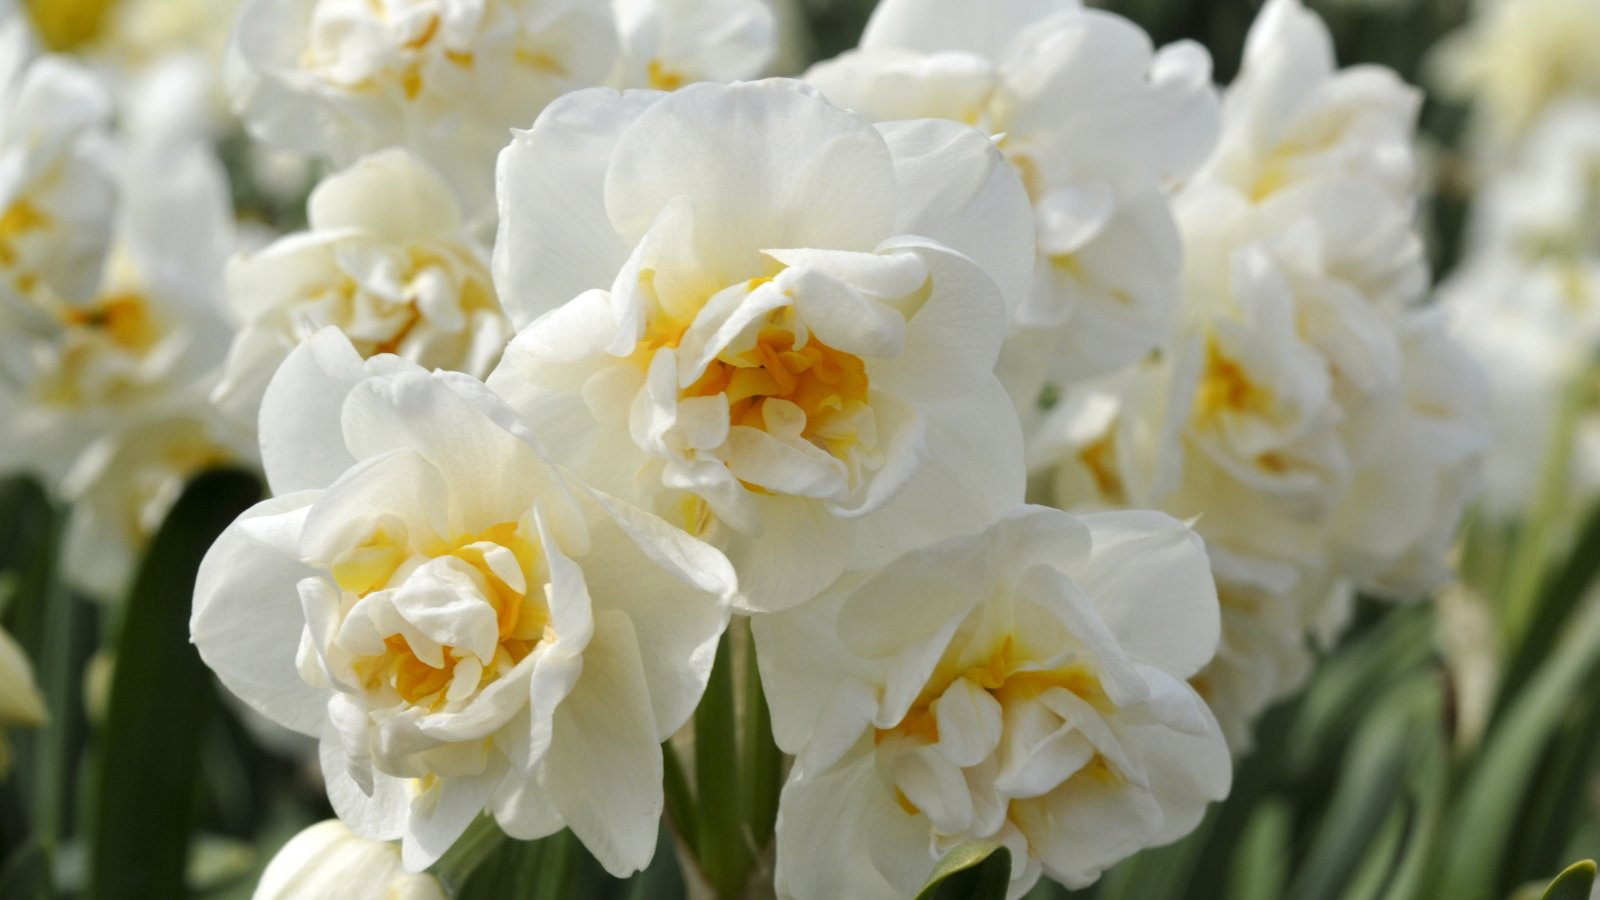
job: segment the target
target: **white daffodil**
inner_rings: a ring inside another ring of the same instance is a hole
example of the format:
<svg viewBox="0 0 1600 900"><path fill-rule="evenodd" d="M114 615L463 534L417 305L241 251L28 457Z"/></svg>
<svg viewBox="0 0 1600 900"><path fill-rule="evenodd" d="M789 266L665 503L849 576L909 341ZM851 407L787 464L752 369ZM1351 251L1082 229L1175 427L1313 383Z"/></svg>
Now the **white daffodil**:
<svg viewBox="0 0 1600 900"><path fill-rule="evenodd" d="M232 418L254 423L267 381L292 348L323 326L338 327L364 356L391 352L426 367L461 371L479 378L487 376L512 334L496 298L485 251L473 240L452 191L431 168L407 151L396 149L369 156L320 183L309 199L309 230L284 237L260 251L235 258L227 272L228 299L242 326L230 350L225 378L213 398Z"/></svg>
<svg viewBox="0 0 1600 900"><path fill-rule="evenodd" d="M246 0L237 24L226 74L235 105L255 138L279 148L328 156L344 166L364 154L395 145L412 149L440 171L463 195L474 212L490 197L489 169L510 128L530 122L549 101L572 89L604 83L618 59L617 36L608 4L596 0Z"/></svg>
<svg viewBox="0 0 1600 900"><path fill-rule="evenodd" d="M1527 515L1543 476L1543 462L1549 460L1564 395L1585 371L1600 335L1600 259L1586 265L1569 262L1530 263L1505 253L1483 253L1463 266L1440 288L1439 303L1450 315L1451 332L1477 361L1487 385L1493 435L1485 472L1484 509L1502 522ZM1579 452L1573 460L1579 477L1582 466L1594 470L1594 460ZM1573 487L1587 495L1600 482L1579 478Z"/></svg>
<svg viewBox="0 0 1600 900"><path fill-rule="evenodd" d="M1415 121L1423 99L1420 91L1404 83L1392 70L1374 64L1337 68L1332 37L1323 21L1299 0L1268 0L1249 31L1239 75L1224 95L1224 124L1216 152L1197 179L1225 183L1257 201L1308 180L1323 177L1356 178L1384 188L1411 204L1416 187Z"/></svg>
<svg viewBox="0 0 1600 900"><path fill-rule="evenodd" d="M1352 447L1353 479L1350 492L1336 511L1332 527L1337 570L1367 591L1408 599L1419 598L1451 577L1450 551L1464 513L1481 488L1483 460L1491 440L1491 419L1487 385L1472 357L1446 331L1443 317L1427 310L1410 316L1401 326L1402 373L1399 391L1361 409L1346 425L1347 443Z"/></svg>
<svg viewBox="0 0 1600 900"><path fill-rule="evenodd" d="M628 498L724 549L738 568L746 606L778 609L807 600L844 570L936 538L963 532L1022 498L1019 426L992 370L1005 329L1004 292L1025 286L1032 253L1027 201L1015 175L980 132L934 120L874 127L797 82L776 80L729 86L702 83L668 94L598 90L563 97L505 151L500 164L501 218L495 258L496 285L520 332L489 382L529 417L554 453L602 488Z"/></svg>
<svg viewBox="0 0 1600 900"><path fill-rule="evenodd" d="M48 717L43 698L34 679L30 663L25 653L10 634L0 628L0 730L18 726L25 727L37 727L45 723ZM10 746L4 734L0 731L0 778L5 777L10 768Z"/></svg>
<svg viewBox="0 0 1600 900"><path fill-rule="evenodd" d="M115 596L134 558L157 527L186 479L204 468L251 454L211 416L205 399L220 366L229 330L219 314L222 268L233 236L225 176L208 147L125 148L116 158L121 201L115 221L115 239L98 293L78 303L41 291L34 303L49 324L36 330L9 333L15 349L0 365L0 415L8 424L7 440L0 444L0 470L28 470L40 476L77 506L66 547L68 577L97 596Z"/></svg>
<svg viewBox="0 0 1600 900"><path fill-rule="evenodd" d="M1430 61L1440 87L1453 95L1475 100L1494 154L1518 143L1552 106L1565 98L1600 99L1600 60L1592 50L1600 41L1600 8L1588 0L1507 0L1481 5L1483 11L1467 25L1438 44Z"/></svg>
<svg viewBox="0 0 1600 900"><path fill-rule="evenodd" d="M610 0L620 36L621 53L614 85L621 87L645 87L660 90L672 90L699 81L733 82L758 77L766 71L777 49L776 19L766 0Z"/></svg>
<svg viewBox="0 0 1600 900"><path fill-rule="evenodd" d="M990 133L1021 174L1034 205L1038 255L1032 291L1012 311L1018 333L1007 353L1008 378L1021 406L1031 406L1041 380L1072 381L1130 364L1162 342L1177 306L1182 251L1167 203L1167 189L1202 164L1216 139L1218 109L1206 52L1187 42L1156 51L1145 33L1122 17L1084 8L1075 0L1032 0L998 5L982 0L883 0L873 13L859 49L813 67L805 76L833 100L878 121L934 116L972 124Z"/></svg>
<svg viewBox="0 0 1600 900"><path fill-rule="evenodd" d="M446 895L436 879L430 875L408 873L402 864L400 848L394 844L365 839L354 833L338 819L318 823L299 832L284 845L267 865L252 896L254 900L322 900L335 896L356 900L446 900Z"/></svg>
<svg viewBox="0 0 1600 900"><path fill-rule="evenodd" d="M891 898L914 894L942 854L966 839L996 840L1012 850L1011 897L1019 897L1043 874L1072 888L1088 885L1109 866L1141 849L1182 838L1230 788L1232 766L1217 723L1188 682L1218 649L1219 611L1205 550L1195 533L1158 513L1109 513L1080 517L1039 507L1021 507L983 531L931 545L830 590L812 604L753 620L778 743L798 756L779 807L777 893L793 898Z"/></svg>
<svg viewBox="0 0 1600 900"><path fill-rule="evenodd" d="M88 300L99 286L104 255L111 238L115 190L103 158L112 103L104 86L79 66L59 57L34 55L28 25L10 3L0 7L0 185L0 343L21 330L49 330L49 314L38 307L53 302L77 303Z"/></svg>
<svg viewBox="0 0 1600 900"><path fill-rule="evenodd" d="M364 362L342 333L330 327L295 348L269 386L261 417L263 462L274 496L241 516L212 547L198 575L191 631L202 657L236 695L282 726L319 738L322 767L333 809L358 835L375 840L402 839L404 863L414 872L434 862L485 808L513 838L534 839L568 826L610 871L620 876L645 867L654 852L663 800L660 743L687 721L702 693L736 585L726 559L661 520L580 485L549 461L525 425L480 382L459 373L428 372L389 354Z"/></svg>
<svg viewBox="0 0 1600 900"><path fill-rule="evenodd" d="M1254 746L1253 729L1256 719L1274 703L1298 693L1316 663L1308 643L1310 605L1302 600L1307 587L1292 567L1237 558L1220 549L1212 548L1210 554L1221 610L1221 639L1215 659L1189 680L1216 717L1235 757L1242 756Z"/></svg>

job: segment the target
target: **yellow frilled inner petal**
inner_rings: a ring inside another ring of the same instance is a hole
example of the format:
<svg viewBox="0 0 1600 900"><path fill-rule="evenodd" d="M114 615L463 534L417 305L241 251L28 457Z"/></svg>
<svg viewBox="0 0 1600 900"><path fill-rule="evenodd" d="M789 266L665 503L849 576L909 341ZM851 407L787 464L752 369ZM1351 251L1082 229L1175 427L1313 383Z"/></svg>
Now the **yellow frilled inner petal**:
<svg viewBox="0 0 1600 900"><path fill-rule="evenodd" d="M727 396L731 425L765 429L764 406L769 399L781 399L794 404L806 415L807 423L801 435L819 446L837 453L835 433L827 427L835 416L852 415L868 404L869 381L864 362L858 357L827 346L813 336L802 346L797 348L795 335L786 329L771 327L764 329L752 350L738 354L726 354L711 362L703 376L682 393L686 397Z"/></svg>
<svg viewBox="0 0 1600 900"><path fill-rule="evenodd" d="M428 549L431 556L453 556L466 562L479 572L488 588L484 599L495 608L499 642L493 658L486 664L474 658L469 663L474 673L471 683L460 692L464 695L495 680L528 656L549 634L550 618L543 591L541 546L521 533L518 523L503 523ZM355 672L369 691L389 686L409 704L437 708L453 697L454 684L470 654L449 646L443 647L442 666L435 666L418 654L401 634L387 635L383 654L359 658L354 664ZM381 529L362 545L344 553L333 565L331 573L340 590L361 597L389 586L399 568L415 555L410 548ZM499 549L510 551L520 578L489 557Z"/></svg>

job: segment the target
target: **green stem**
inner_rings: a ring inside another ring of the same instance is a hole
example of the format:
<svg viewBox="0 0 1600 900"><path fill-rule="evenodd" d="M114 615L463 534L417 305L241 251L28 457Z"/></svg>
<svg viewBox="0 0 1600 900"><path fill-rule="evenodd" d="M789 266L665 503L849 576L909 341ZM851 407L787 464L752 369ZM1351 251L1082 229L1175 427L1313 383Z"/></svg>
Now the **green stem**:
<svg viewBox="0 0 1600 900"><path fill-rule="evenodd" d="M739 790L740 780L735 721L734 685L729 637L726 633L719 644L706 692L694 716L695 748L695 784L698 802L697 857L708 881L720 898L734 898L741 892L753 861L742 827Z"/></svg>

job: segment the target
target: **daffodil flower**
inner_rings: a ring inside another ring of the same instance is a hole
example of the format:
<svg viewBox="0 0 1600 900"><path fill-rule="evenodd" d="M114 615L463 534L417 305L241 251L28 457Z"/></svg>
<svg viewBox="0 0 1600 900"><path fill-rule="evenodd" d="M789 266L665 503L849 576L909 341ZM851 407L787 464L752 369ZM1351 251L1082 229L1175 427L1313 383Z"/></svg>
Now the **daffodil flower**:
<svg viewBox="0 0 1600 900"><path fill-rule="evenodd" d="M869 565L926 541L960 532L1021 498L1019 427L993 371L1005 327L1004 292L1025 287L1032 253L1027 202L1017 178L983 134L953 123L930 121L874 127L797 82L775 80L729 86L702 83L668 94L595 90L559 100L501 155L496 285L520 332L489 382L531 420L556 455L605 490L627 497L726 550L740 572L744 606L758 610L788 607L810 598L850 565Z"/></svg>
<svg viewBox="0 0 1600 900"><path fill-rule="evenodd" d="M778 823L777 883L779 896L885 898L914 894L942 854L967 839L997 840L1012 851L1011 897L1025 893L1042 873L1069 887L1085 887L1109 866L1137 851L1185 836L1231 785L1231 762L1217 722L1187 681L1210 661L1217 648L1219 614L1205 550L1193 531L1161 514L1134 512L1077 516L1038 507L1020 507L987 529L911 552L876 572L851 577L809 605L753 620L778 743L798 757L783 794Z"/></svg>
<svg viewBox="0 0 1600 900"><path fill-rule="evenodd" d="M332 807L355 832L371 840L401 839L406 867L417 871L437 860L479 813L488 809L512 837L534 839L568 826L611 872L622 875L645 867L654 852L663 799L660 743L679 728L698 704L736 585L722 555L660 520L579 483L550 461L526 425L482 384L465 375L426 371L391 355L364 362L341 332L327 328L292 352L268 389L262 412L262 454L273 496L246 513L216 542L199 571L191 630L202 657L237 696L282 726L319 738L322 767Z"/></svg>

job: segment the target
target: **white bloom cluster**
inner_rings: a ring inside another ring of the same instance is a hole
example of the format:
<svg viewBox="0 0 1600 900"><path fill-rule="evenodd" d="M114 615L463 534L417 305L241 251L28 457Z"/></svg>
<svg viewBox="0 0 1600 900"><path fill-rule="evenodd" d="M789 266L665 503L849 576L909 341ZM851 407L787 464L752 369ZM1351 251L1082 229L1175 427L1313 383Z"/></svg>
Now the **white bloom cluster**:
<svg viewBox="0 0 1600 900"><path fill-rule="evenodd" d="M1463 167L1472 176L1473 204L1461 261L1441 289L1441 303L1452 313L1452 331L1480 362L1487 377L1494 432L1486 473L1485 511L1498 524L1529 516L1546 484L1571 501L1591 500L1600 490L1600 411L1593 407L1594 360L1600 348L1600 140L1600 58L1592 50L1600 35L1600 6L1583 0L1507 0L1476 5L1471 21L1439 46L1431 62L1440 87L1470 103L1476 132Z"/></svg>
<svg viewBox="0 0 1600 900"><path fill-rule="evenodd" d="M1218 660L1196 679L1240 751L1249 745L1249 722L1272 700L1294 690L1310 667L1307 632L1335 629L1351 588L1404 598L1425 594L1449 577L1449 544L1475 490L1489 423L1478 376L1435 312L1418 307L1429 279L1414 221L1417 190L1412 133L1420 96L1384 68L1337 68L1325 25L1296 0L1271 0L1249 32L1241 74L1225 94L1221 137L1209 160L1174 200L1186 254L1181 321L1159 354L1136 369L1069 391L1036 434L1030 450L1038 491L1061 505L1146 506L1194 518L1214 557L1225 632Z"/></svg>
<svg viewBox="0 0 1600 900"><path fill-rule="evenodd" d="M1415 227L1414 92L1385 69L1337 69L1326 29L1296 0L1270 0L1250 37L1242 75L1219 94L1206 50L1189 42L1159 48L1132 22L1069 0L882 0L858 47L793 79L752 80L774 64L780 19L764 0L243 0L228 52L227 91L254 139L329 164L307 203L306 227L237 252L222 177L180 118L113 137L107 91L67 62L26 52L20 23L0 39L0 371L1 467L42 467L80 507L77 541L101 561L128 558L194 470L238 455L222 435L246 434L272 492L219 537L198 573L190 629L200 655L239 700L315 743L335 821L303 832L269 866L257 896L440 895L427 869L483 814L525 841L569 829L610 873L627 876L651 863L666 799L662 745L695 714L732 616L747 617L777 746L795 758L776 817L776 892L787 899L914 895L949 849L976 839L1010 849L1012 898L1043 877L1080 888L1129 855L1182 838L1228 790L1250 718L1309 670L1308 633L1337 625L1337 599L1352 589L1411 596L1439 583L1486 437L1475 374L1435 315L1417 306L1428 282Z"/></svg>
<svg viewBox="0 0 1600 900"><path fill-rule="evenodd" d="M154 531L187 478L210 464L247 455L211 412L205 399L229 331L218 305L224 259L232 249L233 227L226 178L211 151L202 144L154 135L114 135L108 127L115 105L100 79L63 57L34 54L28 24L13 9L0 22L4 70L0 118L5 197L0 240L0 416L6 423L6 439L0 443L0 471L30 470L45 478L78 507L68 538L69 572L81 585L104 595L118 591L135 554Z"/></svg>
<svg viewBox="0 0 1600 900"><path fill-rule="evenodd" d="M490 198L492 165L510 127L527 124L553 99L570 90L611 83L667 89L706 78L731 80L759 75L776 47L772 15L763 0L725 0L712 4L677 0L375 0L246 0L235 29L226 75L235 106L256 138L274 147L327 157L344 166L362 155L393 146L406 146L439 170L461 192L475 213Z"/></svg>

